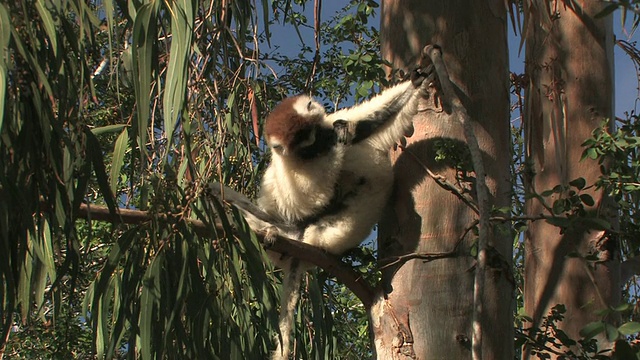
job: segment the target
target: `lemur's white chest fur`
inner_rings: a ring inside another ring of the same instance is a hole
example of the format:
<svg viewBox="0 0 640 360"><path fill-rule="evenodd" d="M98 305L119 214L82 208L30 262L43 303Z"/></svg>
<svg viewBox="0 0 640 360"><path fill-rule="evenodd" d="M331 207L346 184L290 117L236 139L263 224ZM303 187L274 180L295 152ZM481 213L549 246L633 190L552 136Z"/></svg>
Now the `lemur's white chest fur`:
<svg viewBox="0 0 640 360"><path fill-rule="evenodd" d="M341 160L344 155L344 148L335 148L328 153L316 159L305 161L276 154L272 155L271 163L264 175L262 182L261 195L258 200L258 205L273 216L280 218L283 222L292 223L302 221L316 214L324 208L333 198L336 185L333 180L337 179L342 169Z"/></svg>

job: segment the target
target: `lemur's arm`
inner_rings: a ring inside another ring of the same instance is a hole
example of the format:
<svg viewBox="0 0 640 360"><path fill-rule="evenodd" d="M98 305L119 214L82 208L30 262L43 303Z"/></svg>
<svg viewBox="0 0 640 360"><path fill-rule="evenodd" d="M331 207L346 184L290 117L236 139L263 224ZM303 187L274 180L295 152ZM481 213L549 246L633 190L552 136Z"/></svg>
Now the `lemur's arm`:
<svg viewBox="0 0 640 360"><path fill-rule="evenodd" d="M412 120L417 111L417 101L422 94L426 93L426 89L433 75L433 67L427 67L426 69L418 68L412 71L410 79L383 91L371 99L355 106L327 115L325 121L333 124L335 130L345 126L350 136L350 144L356 144L367 139L378 148L386 151L405 135L410 135L412 131ZM339 121L340 125L336 126Z"/></svg>

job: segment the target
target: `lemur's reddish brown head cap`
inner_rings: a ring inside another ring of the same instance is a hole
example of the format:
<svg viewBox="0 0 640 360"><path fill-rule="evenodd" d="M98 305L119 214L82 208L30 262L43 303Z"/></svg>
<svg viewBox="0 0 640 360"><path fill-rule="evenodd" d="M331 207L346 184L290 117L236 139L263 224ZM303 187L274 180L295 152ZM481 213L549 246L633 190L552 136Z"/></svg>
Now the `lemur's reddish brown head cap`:
<svg viewBox="0 0 640 360"><path fill-rule="evenodd" d="M281 103L276 106L268 116L265 123L265 137L268 144L271 145L275 142L284 147L289 147L292 143L297 134L311 126L315 125L322 121L322 117L324 110L319 111L318 106L309 96L303 95L285 98Z"/></svg>

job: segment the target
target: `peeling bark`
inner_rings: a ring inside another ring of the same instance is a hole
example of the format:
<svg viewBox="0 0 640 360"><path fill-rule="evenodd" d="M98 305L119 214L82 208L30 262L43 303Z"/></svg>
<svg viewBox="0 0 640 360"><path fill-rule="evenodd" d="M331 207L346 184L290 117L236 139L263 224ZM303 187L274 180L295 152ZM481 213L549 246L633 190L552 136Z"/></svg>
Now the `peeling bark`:
<svg viewBox="0 0 640 360"><path fill-rule="evenodd" d="M580 161L583 149L581 145L604 119L611 118L613 111L612 91L613 41L611 18L597 19L592 17L602 9L603 3L596 1L575 2L575 10L558 2L551 2L548 9L538 9L526 1L525 14L536 14L537 18L531 18L526 33L526 70L531 83L525 94L525 110L524 117L528 164L532 166L526 186L529 193L541 193L558 185L567 185L574 179L583 177L588 185L593 184L600 175L599 164L588 159ZM533 319L535 328L553 305L564 304L567 308L564 321L559 325L572 339L580 339L579 330L591 321L600 320L595 311L617 303L619 299L619 266L613 243L603 246L600 232L585 222L563 230L544 221L531 223L525 235L525 310ZM587 214L611 221L615 220L601 191L590 189L584 191L596 200L595 206L586 208ZM545 204L534 198L527 200L526 209L528 215L538 215L546 212ZM576 252L581 255L596 254L604 261L592 268L582 258L566 256ZM567 193L555 193L543 199L548 206ZM601 339L605 348L610 344ZM543 16L549 10L551 17Z"/></svg>

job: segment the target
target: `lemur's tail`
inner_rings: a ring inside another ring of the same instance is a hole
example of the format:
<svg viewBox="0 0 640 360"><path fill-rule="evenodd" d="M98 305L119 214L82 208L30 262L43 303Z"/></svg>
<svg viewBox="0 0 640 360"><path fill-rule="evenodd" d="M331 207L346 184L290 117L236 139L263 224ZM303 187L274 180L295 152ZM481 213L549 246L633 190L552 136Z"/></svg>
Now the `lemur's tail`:
<svg viewBox="0 0 640 360"><path fill-rule="evenodd" d="M289 359L289 354L291 350L291 342L295 311L300 295L300 285L302 277L306 269L297 258L291 258L287 266L283 266L284 274L281 297L281 307L279 321L279 328L280 332L279 337L276 341L278 345L272 356L272 360L284 360Z"/></svg>

